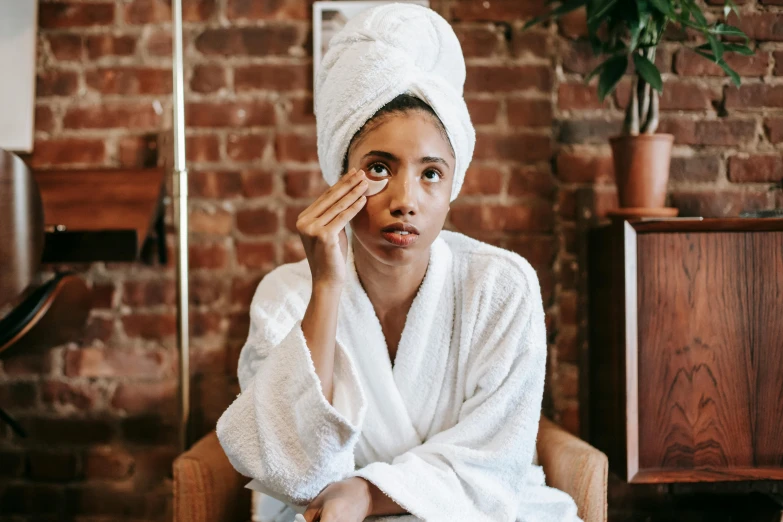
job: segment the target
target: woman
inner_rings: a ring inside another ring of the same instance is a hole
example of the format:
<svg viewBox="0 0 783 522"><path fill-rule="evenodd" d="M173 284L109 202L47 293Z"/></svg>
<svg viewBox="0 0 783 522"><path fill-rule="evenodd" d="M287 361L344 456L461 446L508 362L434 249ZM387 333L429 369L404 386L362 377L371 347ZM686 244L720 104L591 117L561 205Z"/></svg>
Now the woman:
<svg viewBox="0 0 783 522"><path fill-rule="evenodd" d="M575 503L565 494L547 487L534 455L545 373L546 341L541 293L534 269L518 255L442 229L451 202L458 194L476 141L461 91L466 73L458 41L448 24L431 10L412 5L393 4L368 10L351 21L332 41L318 79L316 104L319 162L330 188L298 216L297 225L307 260L278 267L261 281L251 305L251 329L239 361L240 395L219 420L217 430L223 448L238 471L254 479L248 487L264 493L261 510L271 509L268 520L291 521L298 512L309 522L359 522L370 516L404 515L393 520L456 521L577 521Z"/></svg>

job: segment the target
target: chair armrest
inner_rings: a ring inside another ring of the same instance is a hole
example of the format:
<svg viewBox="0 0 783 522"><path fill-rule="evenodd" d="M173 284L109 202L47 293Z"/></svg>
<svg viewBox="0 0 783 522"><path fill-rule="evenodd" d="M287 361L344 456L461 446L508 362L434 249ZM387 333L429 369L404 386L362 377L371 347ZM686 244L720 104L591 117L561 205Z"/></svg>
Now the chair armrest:
<svg viewBox="0 0 783 522"><path fill-rule="evenodd" d="M542 416L540 423L537 447L539 462L545 473L547 485L568 493L576 501L579 516L586 522L607 522L607 500L608 460L605 454Z"/></svg>
<svg viewBox="0 0 783 522"><path fill-rule="evenodd" d="M241 475L233 468L219 443L216 433L212 431L174 461L173 466L174 522L247 522L250 518L250 504L251 492L243 486L250 480Z"/></svg>

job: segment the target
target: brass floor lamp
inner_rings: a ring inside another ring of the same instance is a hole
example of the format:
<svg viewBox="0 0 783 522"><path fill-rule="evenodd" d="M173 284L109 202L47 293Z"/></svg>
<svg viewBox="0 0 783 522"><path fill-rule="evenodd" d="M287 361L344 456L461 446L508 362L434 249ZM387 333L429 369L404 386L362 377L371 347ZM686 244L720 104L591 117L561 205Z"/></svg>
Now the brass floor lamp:
<svg viewBox="0 0 783 522"><path fill-rule="evenodd" d="M179 361L179 383L178 387L179 409L179 438L180 452L188 448L188 425L190 405L189 334L188 220L188 174L186 164L185 139L183 60L182 0L173 0L172 4L173 60L172 64L173 78L173 143L174 149L173 174L173 205L174 219L177 232L177 269L176 273L177 291L177 342Z"/></svg>

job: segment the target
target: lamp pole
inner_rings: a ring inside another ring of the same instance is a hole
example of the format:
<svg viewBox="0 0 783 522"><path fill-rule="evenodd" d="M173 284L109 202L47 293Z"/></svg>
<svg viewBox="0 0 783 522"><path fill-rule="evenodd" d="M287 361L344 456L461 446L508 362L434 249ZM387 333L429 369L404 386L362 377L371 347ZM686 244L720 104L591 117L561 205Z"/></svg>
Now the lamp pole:
<svg viewBox="0 0 783 522"><path fill-rule="evenodd" d="M173 139L174 151L173 174L173 208L177 234L177 341L179 361L179 384L178 389L179 401L180 431L179 436L180 452L188 448L188 425L190 405L189 332L188 220L188 174L186 166L185 140L183 60L182 0L172 0L173 78Z"/></svg>

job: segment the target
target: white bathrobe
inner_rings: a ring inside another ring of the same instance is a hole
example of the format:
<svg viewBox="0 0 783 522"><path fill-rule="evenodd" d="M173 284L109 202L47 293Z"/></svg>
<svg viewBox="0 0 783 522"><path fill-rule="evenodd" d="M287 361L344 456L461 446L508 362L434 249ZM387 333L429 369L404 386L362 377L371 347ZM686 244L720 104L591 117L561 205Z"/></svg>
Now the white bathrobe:
<svg viewBox="0 0 783 522"><path fill-rule="evenodd" d="M300 325L311 294L311 276L307 260L278 267L261 281L252 303L250 335L241 353L238 373L242 392L217 422L217 435L234 468L254 480L248 486L265 494L255 497L269 521L290 522L328 484L353 476L364 477L412 515L374 518L378 520L442 522L569 522L577 520L575 503L567 494L545 486L542 469L534 463L535 445L541 409L547 347L541 293L534 269L520 256L453 232L443 231L432 245L426 274L408 314L393 367L379 321L357 275L349 247L348 274L339 307L336 342L332 405L325 399Z"/></svg>

